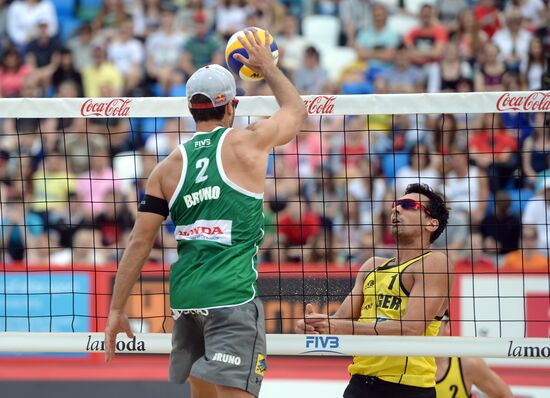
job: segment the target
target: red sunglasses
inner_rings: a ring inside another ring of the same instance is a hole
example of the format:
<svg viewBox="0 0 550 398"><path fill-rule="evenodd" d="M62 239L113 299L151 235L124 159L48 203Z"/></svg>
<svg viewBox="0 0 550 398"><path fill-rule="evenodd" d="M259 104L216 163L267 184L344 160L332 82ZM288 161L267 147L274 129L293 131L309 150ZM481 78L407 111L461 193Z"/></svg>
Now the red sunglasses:
<svg viewBox="0 0 550 398"><path fill-rule="evenodd" d="M431 212L424 205L417 201L412 199L400 199L398 200L393 202L392 204L392 208L396 208L397 206L401 206L403 209L408 210L417 210L421 209L429 216L431 216Z"/></svg>

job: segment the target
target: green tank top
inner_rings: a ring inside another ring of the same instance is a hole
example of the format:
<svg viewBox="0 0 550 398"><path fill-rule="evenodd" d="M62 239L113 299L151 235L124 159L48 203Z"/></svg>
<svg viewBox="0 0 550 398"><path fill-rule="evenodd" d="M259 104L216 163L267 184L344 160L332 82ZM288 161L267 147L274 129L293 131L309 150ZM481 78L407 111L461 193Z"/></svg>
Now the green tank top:
<svg viewBox="0 0 550 398"><path fill-rule="evenodd" d="M257 253L264 236L263 195L247 191L229 180L223 169L221 161L221 150L224 139L229 129L219 127L210 132L197 132L190 141L179 145L183 160L183 167L179 183L169 203L171 218L175 226L178 258L171 266L170 275L170 306L176 319L184 310L206 309L239 305L247 302L256 297L257 261Z"/></svg>

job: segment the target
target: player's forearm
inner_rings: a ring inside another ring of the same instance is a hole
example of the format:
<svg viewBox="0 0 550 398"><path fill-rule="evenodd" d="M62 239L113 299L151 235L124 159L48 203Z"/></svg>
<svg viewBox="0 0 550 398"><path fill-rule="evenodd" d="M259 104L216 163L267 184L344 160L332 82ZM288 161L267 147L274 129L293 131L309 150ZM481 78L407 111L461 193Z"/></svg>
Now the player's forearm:
<svg viewBox="0 0 550 398"><path fill-rule="evenodd" d="M130 236L130 241L126 249L119 265L115 281L111 303L110 310L123 311L131 291L152 248L152 242L147 242Z"/></svg>
<svg viewBox="0 0 550 398"><path fill-rule="evenodd" d="M329 333L333 334L352 335L406 335L415 336L422 335L426 327L425 322L412 322L408 324L406 322L393 320L378 321L373 323L366 323L348 320L339 319L334 315L330 317L330 329Z"/></svg>
<svg viewBox="0 0 550 398"><path fill-rule="evenodd" d="M295 87L277 66L273 64L273 65L263 71L264 77L268 83L281 109L283 109L294 114L300 125L307 116L307 114L304 103Z"/></svg>

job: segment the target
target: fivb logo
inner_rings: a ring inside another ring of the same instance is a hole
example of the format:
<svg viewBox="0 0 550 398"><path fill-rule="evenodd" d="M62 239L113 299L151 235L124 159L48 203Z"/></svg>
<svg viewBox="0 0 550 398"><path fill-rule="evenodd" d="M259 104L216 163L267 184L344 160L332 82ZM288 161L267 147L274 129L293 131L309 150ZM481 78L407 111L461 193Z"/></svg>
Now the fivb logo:
<svg viewBox="0 0 550 398"><path fill-rule="evenodd" d="M340 348L340 342L338 337L334 336L310 335L306 336L305 345L306 350L302 353L310 353L319 352L334 353L341 354L341 352L335 350Z"/></svg>
<svg viewBox="0 0 550 398"><path fill-rule="evenodd" d="M210 138L207 138L203 140L198 140L194 142L194 149L200 149L211 146L211 142Z"/></svg>

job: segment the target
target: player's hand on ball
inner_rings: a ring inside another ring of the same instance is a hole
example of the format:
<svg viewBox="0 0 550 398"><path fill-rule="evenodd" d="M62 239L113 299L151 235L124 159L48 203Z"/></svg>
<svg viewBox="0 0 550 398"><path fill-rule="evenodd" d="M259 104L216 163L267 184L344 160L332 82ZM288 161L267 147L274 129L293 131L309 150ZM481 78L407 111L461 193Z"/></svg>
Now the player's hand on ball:
<svg viewBox="0 0 550 398"><path fill-rule="evenodd" d="M266 72L275 67L274 59L270 48L270 44L268 40L263 43L256 29L251 29L242 31L246 37L246 39L241 36L237 38L248 54L248 58L247 58L240 54L234 54L233 57L240 62L252 70L265 76ZM266 37L269 37L269 32L266 31Z"/></svg>

